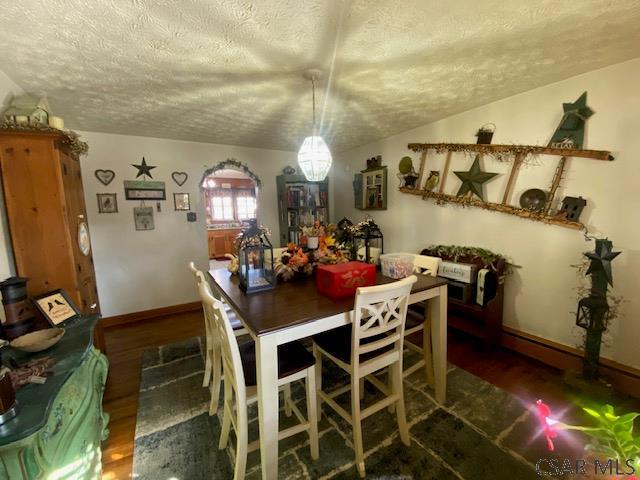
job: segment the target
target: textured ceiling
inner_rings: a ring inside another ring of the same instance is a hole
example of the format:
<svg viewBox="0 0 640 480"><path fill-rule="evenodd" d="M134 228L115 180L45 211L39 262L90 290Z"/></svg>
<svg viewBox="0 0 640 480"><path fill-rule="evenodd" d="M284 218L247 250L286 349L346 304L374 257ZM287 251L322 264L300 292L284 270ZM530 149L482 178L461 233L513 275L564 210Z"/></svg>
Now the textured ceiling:
<svg viewBox="0 0 640 480"><path fill-rule="evenodd" d="M258 1L224 0L0 0L0 68L27 91L47 95L55 114L63 116L69 128L289 150L296 150L311 128L311 85L300 76L305 69L316 66L327 72L320 86L318 105L324 132L333 150L349 149L485 103L606 65L640 56L640 0L582 0L573 2L552 0L461 0L446 2L431 0L262 0Z"/></svg>

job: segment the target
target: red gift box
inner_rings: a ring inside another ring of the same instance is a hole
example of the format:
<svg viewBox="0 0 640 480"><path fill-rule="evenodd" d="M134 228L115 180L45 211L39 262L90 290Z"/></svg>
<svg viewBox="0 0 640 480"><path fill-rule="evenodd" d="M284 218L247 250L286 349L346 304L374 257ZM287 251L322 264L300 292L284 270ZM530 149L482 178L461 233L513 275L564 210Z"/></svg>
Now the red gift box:
<svg viewBox="0 0 640 480"><path fill-rule="evenodd" d="M346 263L331 265L322 265L317 267L316 272L316 284L319 292L335 300L353 296L358 287L370 286L376 284L376 265L361 262L352 261Z"/></svg>

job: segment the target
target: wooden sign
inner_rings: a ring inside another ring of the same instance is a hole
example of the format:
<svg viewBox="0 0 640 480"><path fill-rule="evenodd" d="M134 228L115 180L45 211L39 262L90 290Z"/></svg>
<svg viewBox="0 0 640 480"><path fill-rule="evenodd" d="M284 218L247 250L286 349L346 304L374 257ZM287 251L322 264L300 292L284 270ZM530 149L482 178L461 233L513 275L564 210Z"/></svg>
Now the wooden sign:
<svg viewBox="0 0 640 480"><path fill-rule="evenodd" d="M125 198L128 200L166 200L165 182L161 181L150 181L124 180Z"/></svg>

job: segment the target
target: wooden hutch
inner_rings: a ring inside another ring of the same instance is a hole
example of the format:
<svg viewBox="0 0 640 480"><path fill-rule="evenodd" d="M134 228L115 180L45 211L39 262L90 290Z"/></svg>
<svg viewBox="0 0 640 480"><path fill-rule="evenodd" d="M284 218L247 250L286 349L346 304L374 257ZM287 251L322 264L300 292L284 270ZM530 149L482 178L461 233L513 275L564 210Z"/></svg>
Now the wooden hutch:
<svg viewBox="0 0 640 480"><path fill-rule="evenodd" d="M16 274L29 279L27 286L30 297L63 288L84 314L94 314L100 312L92 253L88 241L88 229L79 155L86 151L86 144L80 142L72 134L43 127L41 131L28 131L17 128L0 128L0 166L5 205L15 265ZM96 330L96 344L104 349L99 321Z"/></svg>

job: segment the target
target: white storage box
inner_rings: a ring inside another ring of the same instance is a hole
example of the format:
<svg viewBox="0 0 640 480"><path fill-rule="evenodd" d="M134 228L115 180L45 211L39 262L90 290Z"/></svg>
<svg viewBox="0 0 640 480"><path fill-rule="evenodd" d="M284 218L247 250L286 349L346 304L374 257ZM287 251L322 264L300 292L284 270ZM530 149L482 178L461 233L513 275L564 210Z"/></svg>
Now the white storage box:
<svg viewBox="0 0 640 480"><path fill-rule="evenodd" d="M413 255L403 254L395 254L383 254L380 256L381 270L383 275L391 278L398 279L404 278L411 275L413 272Z"/></svg>

